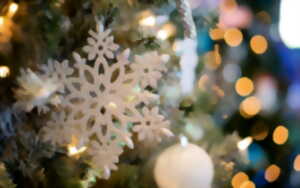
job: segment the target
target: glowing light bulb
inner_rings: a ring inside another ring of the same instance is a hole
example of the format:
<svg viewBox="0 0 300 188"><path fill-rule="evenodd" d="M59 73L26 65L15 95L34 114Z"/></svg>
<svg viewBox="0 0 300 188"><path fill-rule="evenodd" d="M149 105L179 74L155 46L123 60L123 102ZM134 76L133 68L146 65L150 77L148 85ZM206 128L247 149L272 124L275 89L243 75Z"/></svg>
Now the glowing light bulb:
<svg viewBox="0 0 300 188"><path fill-rule="evenodd" d="M237 145L240 151L241 150L242 151L247 149L253 141L252 137L246 137L246 138L238 142Z"/></svg>
<svg viewBox="0 0 300 188"><path fill-rule="evenodd" d="M213 28L215 29L211 29L209 33L211 39L214 40L219 40L224 38L224 30L220 28Z"/></svg>
<svg viewBox="0 0 300 188"><path fill-rule="evenodd" d="M246 77L243 77L241 78L236 82L235 87L236 92L241 96L246 96L252 93L254 89L254 85L252 81L251 79L250 81L250 79Z"/></svg>
<svg viewBox="0 0 300 188"><path fill-rule="evenodd" d="M262 122L259 122L255 124L251 129L251 134L252 138L258 141L264 140L267 137L269 133L269 129L267 125Z"/></svg>
<svg viewBox="0 0 300 188"><path fill-rule="evenodd" d="M1 27L4 23L4 17L1 16L0 19L0 25Z"/></svg>
<svg viewBox="0 0 300 188"><path fill-rule="evenodd" d="M265 11L261 11L256 14L256 15L260 21L266 24L271 24L272 20L272 19L269 13Z"/></svg>
<svg viewBox="0 0 300 188"><path fill-rule="evenodd" d="M249 118L256 115L257 114L261 111L261 101L257 98L253 96L246 98L245 100L241 102L240 107L240 111L241 115L245 118Z"/></svg>
<svg viewBox="0 0 300 188"><path fill-rule="evenodd" d="M109 107L116 109L117 107L117 105L113 102L111 102L107 105L109 105Z"/></svg>
<svg viewBox="0 0 300 188"><path fill-rule="evenodd" d="M173 43L172 47L173 51L179 54L183 51L183 46L182 41L177 40Z"/></svg>
<svg viewBox="0 0 300 188"><path fill-rule="evenodd" d="M159 30L157 34L157 38L161 40L165 40L169 38L171 36L175 34L176 30L175 26L173 24L169 23L167 24L166 24Z"/></svg>
<svg viewBox="0 0 300 188"><path fill-rule="evenodd" d="M6 17L2 16L0 16L0 43L5 43L9 41L12 35L12 28L11 30L12 25L12 21Z"/></svg>
<svg viewBox="0 0 300 188"><path fill-rule="evenodd" d="M202 75L198 81L198 88L204 90L206 89L207 81L208 83L209 79L208 75L204 74L203 77Z"/></svg>
<svg viewBox="0 0 300 188"><path fill-rule="evenodd" d="M219 45L215 45L215 46L214 50L206 53L204 57L205 61L205 64L206 68L210 69L211 70L215 70L221 65L222 59L222 58L219 51Z"/></svg>
<svg viewBox="0 0 300 188"><path fill-rule="evenodd" d="M150 27L155 25L156 24L156 20L155 16L152 15L141 19L139 22L140 25L143 26L150 26Z"/></svg>
<svg viewBox="0 0 300 188"><path fill-rule="evenodd" d="M71 142L68 146L67 148L68 150L68 155L71 156L77 156L82 153L86 151L87 149L87 147L85 146L83 146L79 148L77 148L78 140L75 136L72 136Z"/></svg>
<svg viewBox="0 0 300 188"><path fill-rule="evenodd" d="M77 146L70 146L72 145L68 146L68 155L70 156L74 156L82 153L88 148L84 146L80 148L75 147Z"/></svg>
<svg viewBox="0 0 300 188"><path fill-rule="evenodd" d="M231 186L232 184L233 188L239 188L243 183L248 181L249 179L248 175L243 172L238 172L238 173L234 175L231 181Z"/></svg>
<svg viewBox="0 0 300 188"><path fill-rule="evenodd" d="M159 30L157 34L157 38L158 38L162 40L166 40L168 38L168 34L167 31L162 29L163 30Z"/></svg>
<svg viewBox="0 0 300 188"><path fill-rule="evenodd" d="M9 7L8 14L9 17L11 17L17 12L18 8L18 4L16 3L11 3Z"/></svg>
<svg viewBox="0 0 300 188"><path fill-rule="evenodd" d="M224 35L224 39L227 44L232 47L236 47L240 45L241 44L243 40L243 36L242 32L238 29L237 28L234 28L226 30L225 34Z"/></svg>
<svg viewBox="0 0 300 188"><path fill-rule="evenodd" d="M299 37L300 29L300 25L299 21L300 13L299 9L300 5L300 1L294 0L281 0L280 8L279 31L281 37L286 46L290 48L300 48L300 35Z"/></svg>
<svg viewBox="0 0 300 188"><path fill-rule="evenodd" d="M271 165L266 169L265 174L265 179L269 182L273 182L277 180L279 178L281 171L280 167L279 167L276 165Z"/></svg>
<svg viewBox="0 0 300 188"><path fill-rule="evenodd" d="M298 171L300 171L300 155L298 154L295 159L294 161L294 165L293 165L295 170Z"/></svg>
<svg viewBox="0 0 300 188"><path fill-rule="evenodd" d="M250 46L253 51L257 54L261 54L265 53L268 47L268 45L267 41L265 37L261 35L257 35L253 37L252 37L250 41Z"/></svg>
<svg viewBox="0 0 300 188"><path fill-rule="evenodd" d="M253 182L249 180L250 181L246 181L238 188L255 188L256 187L254 183L255 182Z"/></svg>
<svg viewBox="0 0 300 188"><path fill-rule="evenodd" d="M10 69L6 66L0 66L0 78L4 78L9 76L10 73Z"/></svg>
<svg viewBox="0 0 300 188"><path fill-rule="evenodd" d="M273 139L274 143L279 144L277 145L282 145L287 142L289 136L289 132L287 128L281 125L279 126L274 130L273 135Z"/></svg>

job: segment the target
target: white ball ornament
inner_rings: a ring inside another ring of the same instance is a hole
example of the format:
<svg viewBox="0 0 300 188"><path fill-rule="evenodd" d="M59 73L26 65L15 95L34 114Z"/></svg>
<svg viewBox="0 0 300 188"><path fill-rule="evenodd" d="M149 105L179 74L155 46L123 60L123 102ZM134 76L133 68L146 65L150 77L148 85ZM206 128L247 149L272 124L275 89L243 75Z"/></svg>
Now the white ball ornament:
<svg viewBox="0 0 300 188"><path fill-rule="evenodd" d="M200 147L194 144L177 144L168 148L159 155L156 161L154 169L154 177L159 188L210 188L213 180L214 172L213 162L207 152Z"/></svg>

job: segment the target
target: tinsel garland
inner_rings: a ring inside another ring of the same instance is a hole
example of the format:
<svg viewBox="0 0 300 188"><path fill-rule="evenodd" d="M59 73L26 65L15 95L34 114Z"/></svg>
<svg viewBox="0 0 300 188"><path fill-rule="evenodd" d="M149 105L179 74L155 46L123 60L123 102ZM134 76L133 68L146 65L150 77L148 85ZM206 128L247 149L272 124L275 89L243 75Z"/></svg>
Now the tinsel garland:
<svg viewBox="0 0 300 188"><path fill-rule="evenodd" d="M190 5L188 1L189 0L176 0L176 5L179 13L182 18L182 20L184 28L184 34L185 38L188 38L195 39L197 35L195 23L193 19L192 12Z"/></svg>

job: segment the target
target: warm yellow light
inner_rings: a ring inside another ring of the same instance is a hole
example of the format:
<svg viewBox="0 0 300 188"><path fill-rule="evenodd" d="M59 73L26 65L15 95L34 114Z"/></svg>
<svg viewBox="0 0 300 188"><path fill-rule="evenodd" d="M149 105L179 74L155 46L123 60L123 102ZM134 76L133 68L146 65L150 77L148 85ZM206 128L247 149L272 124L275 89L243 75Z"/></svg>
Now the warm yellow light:
<svg viewBox="0 0 300 188"><path fill-rule="evenodd" d="M237 143L237 148L238 146L239 150L243 151L247 149L253 141L252 137L247 137Z"/></svg>
<svg viewBox="0 0 300 188"><path fill-rule="evenodd" d="M198 81L198 88L202 90L205 90L206 88L206 86L209 80L209 78L207 74L203 74L205 75L202 75Z"/></svg>
<svg viewBox="0 0 300 188"><path fill-rule="evenodd" d="M279 144L277 145L281 145L283 144L288 140L289 132L287 128L283 126L279 126L274 130L273 135L273 139L274 143Z"/></svg>
<svg viewBox="0 0 300 188"><path fill-rule="evenodd" d="M165 40L169 38L171 36L175 34L176 30L175 26L173 24L169 23L167 24L166 24L159 30L157 34L157 38L161 40Z"/></svg>
<svg viewBox="0 0 300 188"><path fill-rule="evenodd" d="M221 161L221 165L223 166L226 171L231 172L234 170L235 164L235 163L231 161L229 162Z"/></svg>
<svg viewBox="0 0 300 188"><path fill-rule="evenodd" d="M240 188L241 185L245 182L249 180L249 179L248 175L243 172L238 172L238 173L234 175L231 181L231 186L232 184L233 188Z"/></svg>
<svg viewBox="0 0 300 188"><path fill-rule="evenodd" d="M18 4L16 3L11 3L9 7L8 16L11 17L17 12L18 8Z"/></svg>
<svg viewBox="0 0 300 188"><path fill-rule="evenodd" d="M0 66L0 78L4 78L9 76L10 72L10 71L9 67L5 66Z"/></svg>
<svg viewBox="0 0 300 188"><path fill-rule="evenodd" d="M12 21L9 19L5 17L0 16L0 43L4 43L9 42L10 38L11 40L12 32L11 28L12 24Z"/></svg>
<svg viewBox="0 0 300 188"><path fill-rule="evenodd" d="M220 40L224 38L224 30L220 28L213 28L215 29L211 29L209 32L210 38L213 40Z"/></svg>
<svg viewBox="0 0 300 188"><path fill-rule="evenodd" d="M267 24L271 24L272 20L270 14L268 12L264 11L259 11L261 12L258 12L256 16L259 18L257 19L260 19L263 23Z"/></svg>
<svg viewBox="0 0 300 188"><path fill-rule="evenodd" d="M176 52L181 52L182 50L182 42L180 41L175 41L172 46L173 51Z"/></svg>
<svg viewBox="0 0 300 188"><path fill-rule="evenodd" d="M268 135L268 131L267 130L262 132L261 132L254 135L253 136L254 139L258 141L264 140Z"/></svg>
<svg viewBox="0 0 300 188"><path fill-rule="evenodd" d="M241 186L238 188L255 188L256 186L255 185L252 181L248 180L248 181L243 182Z"/></svg>
<svg viewBox="0 0 300 188"><path fill-rule="evenodd" d="M78 139L74 136L72 136L71 140L71 144L69 144L67 148L68 150L68 155L71 156L77 156L82 153L86 151L87 147L85 146L78 148L77 149Z"/></svg>
<svg viewBox="0 0 300 188"><path fill-rule="evenodd" d="M243 77L241 78L236 82L235 87L236 92L241 96L246 96L252 93L254 89L254 85L252 81L251 79L250 81L250 79L246 77Z"/></svg>
<svg viewBox="0 0 300 188"><path fill-rule="evenodd" d="M167 31L162 29L163 30L159 30L157 34L157 38L161 39L162 40L166 40L169 36Z"/></svg>
<svg viewBox="0 0 300 188"><path fill-rule="evenodd" d="M1 16L0 19L0 26L4 24L4 17Z"/></svg>
<svg viewBox="0 0 300 188"><path fill-rule="evenodd" d="M139 24L142 26L149 26L150 27L155 25L156 23L156 17L154 15L150 15L150 16L143 18L139 21Z"/></svg>
<svg viewBox="0 0 300 188"><path fill-rule="evenodd" d="M257 35L253 37L252 37L250 41L250 46L253 51L257 54L261 54L265 53L268 47L268 43L265 37L261 35Z"/></svg>
<svg viewBox="0 0 300 188"><path fill-rule="evenodd" d="M243 39L243 35L241 31L239 29L234 28L226 30L224 37L225 42L230 46L233 47L239 46L241 43Z"/></svg>
<svg viewBox="0 0 300 188"><path fill-rule="evenodd" d="M261 109L261 101L257 98L253 96L245 99L240 105L240 112L243 117L248 118L249 118L259 113Z"/></svg>
<svg viewBox="0 0 300 188"><path fill-rule="evenodd" d="M273 182L277 180L280 175L281 171L281 169L276 165L271 165L266 169L265 174L265 179L269 182Z"/></svg>
<svg viewBox="0 0 300 188"><path fill-rule="evenodd" d="M133 102L136 98L136 96L134 95L130 95L126 97L127 102ZM109 106L115 108L118 106L114 103L115 104L113 104L110 103Z"/></svg>
<svg viewBox="0 0 300 188"><path fill-rule="evenodd" d="M295 170L298 171L300 171L300 155L297 155L294 161L294 165L293 165Z"/></svg>
<svg viewBox="0 0 300 188"><path fill-rule="evenodd" d="M112 102L111 102L107 105L110 107L116 109L117 107L116 103Z"/></svg>
<svg viewBox="0 0 300 188"><path fill-rule="evenodd" d="M80 148L78 148L74 146L68 146L68 154L69 156L73 156L78 155L84 152L85 150L86 152L87 147L84 146Z"/></svg>
<svg viewBox="0 0 300 188"><path fill-rule="evenodd" d="M211 70L214 70L218 68L221 64L222 60L222 58L219 51L219 45L215 45L215 46L214 50L206 53L204 57L206 69L207 68Z"/></svg>
<svg viewBox="0 0 300 188"><path fill-rule="evenodd" d="M222 4L221 5L221 9L224 9L224 11L230 11L236 8L237 6L236 0L224 0Z"/></svg>
<svg viewBox="0 0 300 188"><path fill-rule="evenodd" d="M267 137L269 133L269 129L268 126L263 123L258 123L254 125L251 129L251 135L255 140L259 141L263 140Z"/></svg>

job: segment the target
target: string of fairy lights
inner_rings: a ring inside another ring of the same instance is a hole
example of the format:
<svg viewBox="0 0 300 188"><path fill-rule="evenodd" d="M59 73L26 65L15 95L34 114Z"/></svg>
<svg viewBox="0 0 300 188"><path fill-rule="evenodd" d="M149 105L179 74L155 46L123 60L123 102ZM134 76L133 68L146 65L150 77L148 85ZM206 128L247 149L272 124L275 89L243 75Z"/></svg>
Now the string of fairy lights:
<svg viewBox="0 0 300 188"><path fill-rule="evenodd" d="M234 81L234 89L239 96L244 97L239 106L240 114L247 119L259 114L262 110L263 106L261 99L255 95L251 95L255 92L255 84L249 77L241 77ZM242 31L238 28L227 28L217 27L210 29L209 34L210 38L214 41L224 40L225 44L232 48L240 46L243 42L244 37ZM170 23L158 28L157 30L156 26L157 22L157 16L151 12L148 11L143 13L139 21L139 25L143 27L156 28L156 32L156 37L161 40L165 40L174 35L176 31ZM222 62L222 58L219 51L219 45L215 45L214 50L206 53L204 56L205 67L210 70L215 70L219 68ZM255 54L260 55L264 54L268 49L268 40L262 35L255 35L250 38L249 47ZM265 139L269 135L269 130L267 129L260 129L259 133L254 131L252 135L245 138L236 144L241 151L246 150L255 140L257 141ZM238 172L233 177L231 181L232 188L255 188L256 186L254 182L250 180L249 176L243 172ZM289 131L284 125L278 125L273 131L272 135L273 141L276 145L283 145L288 141L289 135ZM265 168L265 180L271 183L277 180L281 174L281 168L275 164L271 164ZM206 83L209 79L207 75L205 74L199 78L198 85L199 89L205 89ZM294 169L300 172L300 155L294 159ZM220 97L224 97L224 91L218 86L214 85L213 89ZM181 45L175 41L173 45L173 51L180 51ZM228 6L238 6L234 3L230 3L231 2L236 2L233 0L223 1L225 2L229 2L224 8L228 8ZM259 12L259 17L261 13L264 18L268 16L265 12Z"/></svg>
<svg viewBox="0 0 300 188"><path fill-rule="evenodd" d="M5 43L9 42L12 36L12 31L11 26L13 21L12 19L14 15L15 15L19 8L19 6L17 3L13 2L12 2L8 4L8 8L5 15L0 16L0 41L1 43ZM0 79L2 79L8 77L10 74L10 70L8 66L4 65L0 65Z"/></svg>
<svg viewBox="0 0 300 188"><path fill-rule="evenodd" d="M258 89L258 87L249 77L242 77L230 81L234 82L234 87L237 94L243 98L239 106L240 115L247 119L259 114L264 106L262 99L255 94L253 95L254 91ZM243 42L243 34L241 30L235 27L228 28L218 27L209 30L209 35L212 40L217 41L223 40L230 47L239 47ZM245 150L252 144L254 140L259 141L266 139L270 132L268 126L263 124L258 124L253 126L253 130L251 130L251 135L238 142L238 148L241 150ZM262 35L257 34L251 37L249 44L249 49L257 55L261 55L267 52L268 48L268 40ZM232 188L255 188L256 186L254 182L250 180L249 176L244 172L241 171L235 174L231 181ZM287 127L283 125L277 125L271 134L273 143L279 146L286 144L289 138L289 131ZM269 164L264 171L264 177L267 182L271 183L277 181L282 174L281 168L276 164ZM222 8L229 10L236 7L237 5L235 0L225 0ZM257 14L258 18L262 19L266 22L271 22L271 17L266 11L262 11ZM300 171L300 153L294 158L293 167L295 171ZM203 87L205 81L210 79L209 78L202 76L198 83L199 87ZM230 71L226 71L227 72L234 71L235 67L230 65ZM226 70L226 65L224 69Z"/></svg>
<svg viewBox="0 0 300 188"><path fill-rule="evenodd" d="M141 12L139 16L139 24L140 26L146 28L144 29L149 29L149 28L153 30L153 32L156 32L156 38L163 41L166 40L172 36L174 36L176 32L176 27L170 22L168 20L167 16L157 15L156 15L152 12L148 10Z"/></svg>

